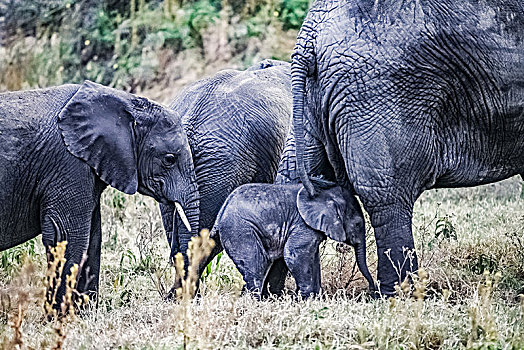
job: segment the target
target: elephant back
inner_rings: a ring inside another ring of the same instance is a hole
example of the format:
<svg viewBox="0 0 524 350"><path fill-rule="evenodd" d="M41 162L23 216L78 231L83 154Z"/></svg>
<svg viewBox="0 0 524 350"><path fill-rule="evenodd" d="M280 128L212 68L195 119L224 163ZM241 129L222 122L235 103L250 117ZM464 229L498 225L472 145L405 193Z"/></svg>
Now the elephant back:
<svg viewBox="0 0 524 350"><path fill-rule="evenodd" d="M210 227L213 223L220 207L230 193L238 186L249 183L272 183L275 178L280 158L291 122L292 104L290 65L284 62L267 60L256 64L246 71L230 70L223 70L212 76L193 83L184 89L169 106L182 116L182 122L187 134L192 153L196 176L200 193L201 227Z"/></svg>
<svg viewBox="0 0 524 350"><path fill-rule="evenodd" d="M291 122L292 106L290 67L289 63L270 60L265 60L245 71L231 70L224 70L211 77L199 81L188 86L169 106L180 113L195 157L210 150L209 146L214 145L217 149L229 151L229 159L233 162L245 159L252 151L251 160L257 163L255 167L264 166L264 174L259 180L272 181L276 173L279 160Z"/></svg>

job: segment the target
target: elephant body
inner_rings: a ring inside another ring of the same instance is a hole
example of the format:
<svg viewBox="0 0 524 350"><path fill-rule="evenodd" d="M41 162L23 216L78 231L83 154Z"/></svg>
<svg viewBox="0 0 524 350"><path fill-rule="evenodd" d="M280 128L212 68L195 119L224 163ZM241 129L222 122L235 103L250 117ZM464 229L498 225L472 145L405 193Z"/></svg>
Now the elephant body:
<svg viewBox="0 0 524 350"><path fill-rule="evenodd" d="M303 297L319 294L321 283L319 245L327 236L334 239L354 246L361 271L368 280L372 289L373 283L365 262L365 228L360 207L354 196L340 187L336 187L324 190L315 199L311 199L300 184L277 185L273 184L247 184L237 188L229 196L219 212L211 237L221 245L240 271L246 283L245 288L262 296L281 293L288 270L295 279L299 293Z"/></svg>
<svg viewBox="0 0 524 350"><path fill-rule="evenodd" d="M193 157L199 205L191 207L198 210L187 210L192 229L190 233L173 213L173 208L165 205L161 205L162 217L172 252L172 258L177 252L185 253L190 238L205 228L211 229L222 204L235 188L245 183L272 183L276 175L280 157L291 122L292 102L290 72L290 64L278 61L266 60L244 71L230 70L222 71L211 77L196 82L185 88L177 98L170 104L171 108L181 114ZM183 199L190 192L178 186L174 192ZM184 208L193 206L189 202Z"/></svg>
<svg viewBox="0 0 524 350"><path fill-rule="evenodd" d="M430 188L472 186L501 180L524 172L524 6L520 0L492 0L481 2L470 0L416 0L400 2L385 0L328 1L318 0L311 8L299 35L292 59L294 118L299 174L309 193L315 196L316 178L322 175L353 188L370 215L377 242L379 262L378 275L382 294L393 294L395 283L404 279L407 273L418 269L414 247L411 229L413 204L423 191ZM327 175L318 164L323 162L331 164Z"/></svg>
<svg viewBox="0 0 524 350"><path fill-rule="evenodd" d="M58 149L55 145L63 142L58 128L57 113L75 93L79 86L66 85L58 88L43 90L3 94L0 106L0 115L2 119L0 127L0 179L3 189L0 193L0 250L8 249L35 237L41 233L40 221L47 221L45 213L41 219L40 208L47 208L49 202L63 199L67 200L72 195L59 192L54 194L46 193L47 186L66 187L65 183L78 181L77 185L71 184L73 190L80 183L90 182L91 186L84 186L89 195L81 197L87 211L94 209L95 203L89 198L95 190L95 182L89 166L72 155L65 146ZM75 174L70 178L64 176L67 171L61 164L74 163ZM44 107L37 111L33 110L36 104ZM41 154L45 159L36 159L36 154ZM74 204L79 198L71 198ZM58 173L51 172L52 168Z"/></svg>
<svg viewBox="0 0 524 350"><path fill-rule="evenodd" d="M189 148L184 148L187 140L179 118L175 113L143 98L89 82L79 85L66 85L44 89L0 94L0 208L0 250L7 249L42 234L43 242L47 250L65 239L68 243L65 254L64 274L69 274L72 264L81 264L77 290L96 296L99 275L101 234L100 209L100 195L108 184L127 193L138 192L152 196L159 201L169 203L173 200L166 191L180 170L174 168L169 159L186 160L178 168L192 166ZM56 297L60 300L65 287L62 283ZM177 176L177 180L182 181L184 176ZM185 170L184 175L193 171Z"/></svg>
<svg viewBox="0 0 524 350"><path fill-rule="evenodd" d="M90 273L98 276L99 262L95 256L100 254L101 227L99 207L100 195L107 185L96 177L90 166L70 153L64 145L58 125L58 113L77 91L80 86L72 85L65 85L55 88L2 94L0 105L0 167L0 180L3 188L0 192L0 250L4 250L20 244L41 234L44 245L48 248L63 240L68 240L68 247L66 251L67 267L80 263L84 253L90 257ZM87 276L83 273L79 285L80 289L94 291L98 287L93 283L87 287Z"/></svg>

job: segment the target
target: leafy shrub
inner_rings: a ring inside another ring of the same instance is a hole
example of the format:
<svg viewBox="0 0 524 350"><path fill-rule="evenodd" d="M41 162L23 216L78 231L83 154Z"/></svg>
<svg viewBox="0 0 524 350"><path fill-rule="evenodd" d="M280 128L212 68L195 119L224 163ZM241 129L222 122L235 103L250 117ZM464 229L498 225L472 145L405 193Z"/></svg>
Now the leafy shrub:
<svg viewBox="0 0 524 350"><path fill-rule="evenodd" d="M45 25L55 27L60 25L63 17L62 13L65 9L68 3L67 1L59 0L33 0L29 1L19 0L7 0L0 3L0 17L3 17L3 21L0 24L0 34L5 36L0 38L0 44L4 41L8 41L15 38L16 34L29 35L35 36L38 25L42 23Z"/></svg>
<svg viewBox="0 0 524 350"><path fill-rule="evenodd" d="M279 17L282 21L284 30L295 29L300 29L308 10L309 6L309 0L282 0L280 6Z"/></svg>
<svg viewBox="0 0 524 350"><path fill-rule="evenodd" d="M9 249L2 251L0 257L0 270L4 272L7 276L11 276L20 269L27 258L34 258L37 254L35 250L35 244L36 238Z"/></svg>
<svg viewBox="0 0 524 350"><path fill-rule="evenodd" d="M480 254L479 256L471 259L469 265L469 269L474 273L478 275L484 274L485 272L494 273L499 269L499 265L496 259L491 256L487 254Z"/></svg>
<svg viewBox="0 0 524 350"><path fill-rule="evenodd" d="M204 0L190 1L168 0L114 0L108 1L32 0L25 1L11 0L1 10L6 13L3 22L0 14L0 33L5 33L4 37L0 36L0 41L7 43L0 53L0 89L14 90L31 87L43 87L67 82L78 83L88 79L102 84L133 91L144 89L166 76L164 70L165 61L174 60L178 53L192 48L200 51L204 62L206 52L203 36L218 19L234 30L223 33L232 53L240 55L250 45L249 38L256 37L262 39L267 36L269 27L295 30L299 28L307 11L308 0L268 0L238 1ZM258 49L248 54L256 55ZM214 51L212 46L207 52Z"/></svg>

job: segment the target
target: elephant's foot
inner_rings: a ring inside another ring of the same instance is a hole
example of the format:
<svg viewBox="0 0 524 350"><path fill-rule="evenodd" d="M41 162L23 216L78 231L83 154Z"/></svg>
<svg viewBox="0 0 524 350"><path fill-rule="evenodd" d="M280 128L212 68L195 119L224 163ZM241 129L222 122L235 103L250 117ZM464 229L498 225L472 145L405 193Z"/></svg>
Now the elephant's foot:
<svg viewBox="0 0 524 350"><path fill-rule="evenodd" d="M413 283L411 277L418 269L418 263L414 247L405 244L404 246L388 248L378 248L378 291L374 293L378 297L384 297L395 296L403 282Z"/></svg>

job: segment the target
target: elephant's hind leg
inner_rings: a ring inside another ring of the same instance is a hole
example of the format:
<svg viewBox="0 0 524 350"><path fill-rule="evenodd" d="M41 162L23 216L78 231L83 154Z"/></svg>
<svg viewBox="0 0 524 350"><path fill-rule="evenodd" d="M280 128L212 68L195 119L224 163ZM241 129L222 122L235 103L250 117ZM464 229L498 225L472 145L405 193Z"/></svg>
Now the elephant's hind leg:
<svg viewBox="0 0 524 350"><path fill-rule="evenodd" d="M262 296L265 297L272 295L281 296L283 291L288 271L284 258L281 258L274 261L270 269L264 282L263 292Z"/></svg>
<svg viewBox="0 0 524 350"><path fill-rule="evenodd" d="M220 237L225 251L232 260L246 283L244 289L255 294L259 298L263 292L264 282L267 274L271 265L271 262L262 244L257 238L257 234L254 228L242 226L229 229L220 227ZM227 232L225 236L223 232Z"/></svg>
<svg viewBox="0 0 524 350"><path fill-rule="evenodd" d="M262 298L265 278L270 266L270 261L257 252L251 258L235 257L231 257L245 281L245 285L243 289L252 293L258 298Z"/></svg>

